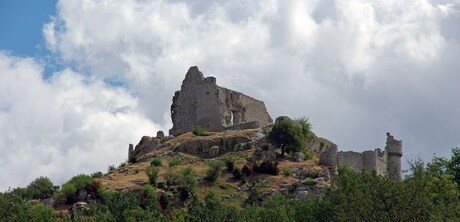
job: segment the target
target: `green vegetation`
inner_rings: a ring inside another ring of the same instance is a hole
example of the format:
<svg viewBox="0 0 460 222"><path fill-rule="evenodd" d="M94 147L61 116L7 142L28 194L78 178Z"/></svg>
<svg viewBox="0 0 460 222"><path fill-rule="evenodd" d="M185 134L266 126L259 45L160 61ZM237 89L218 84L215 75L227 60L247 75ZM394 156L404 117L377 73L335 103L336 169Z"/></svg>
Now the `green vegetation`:
<svg viewBox="0 0 460 222"><path fill-rule="evenodd" d="M153 158L150 162L150 165L153 166L162 166L162 163L160 158L158 157Z"/></svg>
<svg viewBox="0 0 460 222"><path fill-rule="evenodd" d="M202 127L197 125L196 127L195 125L192 129L192 133L197 136L207 136L207 134L206 129Z"/></svg>
<svg viewBox="0 0 460 222"><path fill-rule="evenodd" d="M95 179L98 178L102 177L103 176L102 172L98 171L98 172L93 173L92 172L91 177Z"/></svg>
<svg viewBox="0 0 460 222"><path fill-rule="evenodd" d="M181 163L181 159L179 158L175 158L171 160L168 164L170 168L174 167L180 164Z"/></svg>
<svg viewBox="0 0 460 222"><path fill-rule="evenodd" d="M210 182L215 182L220 175L223 167L224 165L222 161L218 160L214 160L214 161L209 162L208 167L209 167L206 173L206 175L205 179Z"/></svg>
<svg viewBox="0 0 460 222"><path fill-rule="evenodd" d="M414 162L410 170L402 181L392 181L388 177L370 173L357 173L341 165L338 170L339 175L335 179L336 187L327 190L324 195L301 201L278 193L263 199L262 189L272 187L276 179L270 178L256 184L249 192L243 208L226 204L223 197L209 191L202 202L195 191L198 184L198 174L190 167L179 170L177 181L179 189L171 196L169 191L157 195L155 186L147 185L140 190L127 192L111 191L97 185L92 177L87 175L77 175L63 185L60 191L45 177L40 177L31 182L26 188L18 188L0 193L0 221L71 221L70 217L58 219L54 210L36 201L30 201L36 197L40 199L57 193L73 196L80 189L92 190L96 187L97 200L91 203L85 215L73 217L73 221L457 221L460 217L460 192L457 181L460 174L459 149L454 147L451 159L435 157L430 163ZM231 191L235 189L235 185L229 181L223 182L219 180L215 185L214 192ZM225 165L216 161L209 164L210 169L222 169ZM314 172L303 182L313 185ZM240 169L236 166L233 171ZM262 161L259 167L264 165ZM192 192L192 198L188 197Z"/></svg>
<svg viewBox="0 0 460 222"><path fill-rule="evenodd" d="M151 166L146 169L146 173L149 179L149 183L153 186L156 187L157 184L158 174L160 170L160 168L155 166Z"/></svg>
<svg viewBox="0 0 460 222"><path fill-rule="evenodd" d="M161 139L165 137L165 135L163 131L157 131L156 138Z"/></svg>
<svg viewBox="0 0 460 222"><path fill-rule="evenodd" d="M306 118L295 121L287 117L278 117L275 122L271 131L269 132L268 137L269 142L276 146L281 148L281 154L283 158L285 153L302 151L305 147L306 143L306 138L310 135L310 131L311 125Z"/></svg>
<svg viewBox="0 0 460 222"><path fill-rule="evenodd" d="M286 168L285 166L282 170L284 176L288 176L292 175L293 171L292 167L288 166Z"/></svg>
<svg viewBox="0 0 460 222"><path fill-rule="evenodd" d="M303 152L305 159L306 160L311 159L314 155L315 154L313 150L307 149L309 150L304 150Z"/></svg>
<svg viewBox="0 0 460 222"><path fill-rule="evenodd" d="M190 167L188 167L179 172L178 182L181 192L181 199L184 200L188 199L188 195L189 193L194 194L196 193L196 190L198 186L198 176L196 172Z"/></svg>

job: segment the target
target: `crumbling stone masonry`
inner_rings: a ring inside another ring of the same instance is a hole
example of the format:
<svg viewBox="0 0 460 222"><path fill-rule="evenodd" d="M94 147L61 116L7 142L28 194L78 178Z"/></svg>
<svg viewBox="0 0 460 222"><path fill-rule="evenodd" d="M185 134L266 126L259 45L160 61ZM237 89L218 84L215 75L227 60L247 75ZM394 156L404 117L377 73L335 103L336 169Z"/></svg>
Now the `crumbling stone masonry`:
<svg viewBox="0 0 460 222"><path fill-rule="evenodd" d="M343 151L337 152L337 147L335 146L326 147L325 151L320 154L320 159L319 163L326 166L335 167L341 164L347 164L352 169L359 172L363 170L369 172L374 170L381 175L387 175L394 180L402 180L401 163L401 158L403 154L402 149L402 141L394 139L394 137L389 133L387 133L387 140L384 152L379 148L372 150L362 152L362 153L350 151Z"/></svg>
<svg viewBox="0 0 460 222"><path fill-rule="evenodd" d="M211 131L238 130L252 128L257 128L272 123L272 119L268 113L266 108L263 102L238 92L218 86L215 77L204 77L197 67L195 66L189 68L181 87L181 91L176 91L173 100L171 107L171 115L173 124L173 128L169 130L170 135L180 132L186 132L191 131L194 126L199 126Z"/></svg>

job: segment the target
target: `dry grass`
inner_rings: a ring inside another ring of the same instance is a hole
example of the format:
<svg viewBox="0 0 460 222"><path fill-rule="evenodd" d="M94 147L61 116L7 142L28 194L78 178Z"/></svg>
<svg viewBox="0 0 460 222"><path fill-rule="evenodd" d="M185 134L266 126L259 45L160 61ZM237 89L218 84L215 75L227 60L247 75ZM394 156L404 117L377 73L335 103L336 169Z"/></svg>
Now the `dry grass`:
<svg viewBox="0 0 460 222"><path fill-rule="evenodd" d="M148 178L145 171L150 165L150 160L154 157L166 152L171 151L178 145L189 140L202 139L205 137L212 139L216 139L228 137L244 136L249 138L257 130L252 129L248 130L226 132L212 133L208 136L196 136L191 133L186 133L176 137L166 142L167 146L159 150L152 151L144 156L143 161L121 167L114 170L98 179L102 185L110 189L124 191L141 189L144 184L148 183ZM241 181L232 179L232 174L224 170L221 176L212 184L203 179L198 186L197 191L198 197L202 199L210 192L214 192L225 203L237 207L243 207L244 200L248 198L248 192L239 190L242 184ZM176 173L187 167L192 167L202 179L205 176L208 166L206 161L197 156L183 153L176 155L166 155L161 157L162 165L159 173L158 182L164 182L167 172L169 168L168 163L175 158L181 158L181 163L173 168ZM255 174L249 178L246 178L247 183L251 184L256 181L258 188L269 192L273 190L278 190L282 183L292 183L297 180L292 176L285 176L281 174L276 176L260 174ZM289 167L301 167L305 170L312 172L321 172L323 168L317 165L318 158L314 157L303 162L290 162L287 157L283 160L279 161L279 168ZM227 159L233 159L236 167L241 168L248 162L245 160L253 154L254 149L242 151L230 152L214 158L224 161Z"/></svg>

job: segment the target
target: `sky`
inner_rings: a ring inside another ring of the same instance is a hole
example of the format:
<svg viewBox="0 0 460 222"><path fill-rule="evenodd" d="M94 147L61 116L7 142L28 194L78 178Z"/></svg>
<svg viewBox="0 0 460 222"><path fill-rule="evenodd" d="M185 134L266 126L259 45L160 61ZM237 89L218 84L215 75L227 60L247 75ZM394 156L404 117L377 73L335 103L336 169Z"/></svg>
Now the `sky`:
<svg viewBox="0 0 460 222"><path fill-rule="evenodd" d="M403 168L407 169L407 161L419 158L429 162L434 155L449 157L451 148L460 146L460 44L460 0L454 0L302 0L231 1L183 0L84 0L34 1L0 0L0 129L0 190L26 185L38 176L46 176L59 185L79 173L105 172L109 165L116 166L127 159L128 143L136 144L143 135L154 135L158 129L166 132L171 128L170 109L173 96L190 66L198 66L205 76L215 76L219 85L239 91L264 101L271 116L309 117L315 133L336 143L340 150L361 151L385 147L386 131L402 140L404 149Z"/></svg>

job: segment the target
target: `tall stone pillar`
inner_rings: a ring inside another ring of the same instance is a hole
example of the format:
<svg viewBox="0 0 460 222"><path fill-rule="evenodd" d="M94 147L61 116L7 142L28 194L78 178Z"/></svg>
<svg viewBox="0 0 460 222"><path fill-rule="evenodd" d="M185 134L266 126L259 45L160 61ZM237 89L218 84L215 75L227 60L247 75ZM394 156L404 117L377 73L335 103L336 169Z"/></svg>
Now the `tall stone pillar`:
<svg viewBox="0 0 460 222"><path fill-rule="evenodd" d="M403 156L402 147L402 142L403 141L394 139L394 137L389 133L387 133L387 140L386 144L385 151L387 154L387 172L390 179L398 181L402 179L401 160L402 154Z"/></svg>
<svg viewBox="0 0 460 222"><path fill-rule="evenodd" d="M134 154L133 149L134 151L133 146L133 144L129 144L128 153L128 160L129 162L132 158Z"/></svg>

